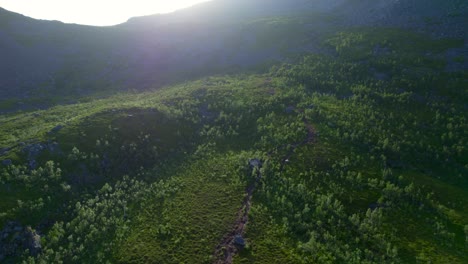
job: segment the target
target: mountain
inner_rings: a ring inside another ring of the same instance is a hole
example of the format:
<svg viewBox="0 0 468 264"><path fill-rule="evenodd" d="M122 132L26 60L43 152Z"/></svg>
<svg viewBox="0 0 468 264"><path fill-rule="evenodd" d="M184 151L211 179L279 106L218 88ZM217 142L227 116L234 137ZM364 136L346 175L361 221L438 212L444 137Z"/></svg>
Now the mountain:
<svg viewBox="0 0 468 264"><path fill-rule="evenodd" d="M330 0L214 0L169 14L131 18L125 23L104 28L31 19L0 8L0 263L404 263L467 263L468 209L468 117L467 1Z"/></svg>
<svg viewBox="0 0 468 264"><path fill-rule="evenodd" d="M57 103L76 101L83 97L98 94L104 95L118 91L143 90L216 73L232 72L240 68L252 69L305 52L323 52L319 46L318 35L341 28L368 25L411 28L423 32L429 32L436 37L456 37L466 39L466 16L467 4L463 1L318 1L291 1L271 0L247 1L217 0L169 14L134 18L125 23L110 27L95 27L65 24L55 21L39 21L0 9L1 71L0 94L4 111L13 111L23 109L46 108Z"/></svg>

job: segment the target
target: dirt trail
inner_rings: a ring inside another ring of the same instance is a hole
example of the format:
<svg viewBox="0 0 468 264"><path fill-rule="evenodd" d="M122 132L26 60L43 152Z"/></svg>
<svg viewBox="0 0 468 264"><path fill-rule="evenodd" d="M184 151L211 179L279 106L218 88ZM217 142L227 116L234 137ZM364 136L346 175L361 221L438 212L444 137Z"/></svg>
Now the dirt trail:
<svg viewBox="0 0 468 264"><path fill-rule="evenodd" d="M238 212L237 220L233 229L229 233L225 235L220 243L216 248L214 255L216 259L214 263L219 264L231 264L233 256L238 252L238 246L235 241L238 236L242 237L244 233L246 224L247 224L249 212L250 212L252 195L257 186L260 182L262 175L260 169L261 165L260 161L257 166L252 166L253 159L250 163L253 171L257 174L254 182L249 185L246 190L246 195L244 199L241 207Z"/></svg>
<svg viewBox="0 0 468 264"><path fill-rule="evenodd" d="M285 164L287 163L294 152L298 147L314 142L316 138L316 132L314 128L310 123L305 117L303 117L303 121L307 131L307 135L306 137L303 141L291 144L285 145L280 148L283 148L290 147L290 149L287 154L283 157L281 161L280 172L282 172ZM268 154L271 155L271 153Z"/></svg>
<svg viewBox="0 0 468 264"><path fill-rule="evenodd" d="M262 165L261 161L254 159L249 162L255 175L256 173L255 181L248 186L246 190L246 195L238 212L238 216L232 230L226 234L216 248L214 254L215 259L214 264L232 264L233 258L242 246L236 243L236 238L240 238L243 243L243 236L248 219L251 206L252 195L256 188L260 183L262 176L261 170L260 169ZM285 164L289 161L289 159L294 152L296 148L311 143L315 141L316 131L307 119L304 116L303 121L307 131L307 136L303 141L278 147L276 150L289 147L291 148L286 155L282 158L281 163L280 172L282 172ZM275 151L271 151L268 154L269 158Z"/></svg>

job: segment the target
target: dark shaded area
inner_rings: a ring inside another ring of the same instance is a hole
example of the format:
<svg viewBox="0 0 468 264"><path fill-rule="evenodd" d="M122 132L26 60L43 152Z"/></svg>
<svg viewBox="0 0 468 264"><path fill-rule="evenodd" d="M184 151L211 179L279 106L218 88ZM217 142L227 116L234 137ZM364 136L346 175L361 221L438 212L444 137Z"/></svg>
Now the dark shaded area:
<svg viewBox="0 0 468 264"><path fill-rule="evenodd" d="M169 14L132 18L127 22L113 27L96 27L67 24L55 21L34 20L0 8L0 99L0 112L46 108L54 104L72 103L90 96L105 96L116 91L141 90L160 87L167 84L213 74L262 68L264 64L284 59L290 55L305 52L323 52L315 39L324 32L331 29L370 25L407 28L428 33L438 38L453 37L466 39L467 4L463 1L349 1L344 0L326 1L306 1L302 0L286 1L249 1L217 0ZM294 32L286 29L295 27ZM458 53L449 55L456 58Z"/></svg>

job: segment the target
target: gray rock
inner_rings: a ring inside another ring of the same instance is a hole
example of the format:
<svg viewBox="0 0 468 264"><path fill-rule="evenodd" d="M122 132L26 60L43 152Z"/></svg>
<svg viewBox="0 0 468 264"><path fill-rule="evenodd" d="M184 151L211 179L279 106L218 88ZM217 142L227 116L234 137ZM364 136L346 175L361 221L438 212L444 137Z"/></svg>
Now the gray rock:
<svg viewBox="0 0 468 264"><path fill-rule="evenodd" d="M25 231L25 245L24 245L29 251L31 255L36 256L40 253L42 249L41 242L41 238L32 228L28 227L27 227Z"/></svg>
<svg viewBox="0 0 468 264"><path fill-rule="evenodd" d="M58 143L49 141L50 142L42 143L36 143L27 145L23 145L22 151L25 153L27 157L28 163L30 169L36 169L38 164L36 160L39 156L39 155L45 151L48 151L55 154L59 154L63 153L61 151Z"/></svg>
<svg viewBox="0 0 468 264"><path fill-rule="evenodd" d="M37 168L37 163L35 159L31 159L33 160L29 160L28 163L29 168L33 170Z"/></svg>
<svg viewBox="0 0 468 264"><path fill-rule="evenodd" d="M241 235L236 235L234 239L234 243L235 245L243 248L243 246L244 248L246 244L245 241Z"/></svg>
<svg viewBox="0 0 468 264"><path fill-rule="evenodd" d="M5 155L9 153L9 150L11 150L11 148L1 148L0 151L0 156L1 156Z"/></svg>
<svg viewBox="0 0 468 264"><path fill-rule="evenodd" d="M7 166L8 166L12 165L12 161L10 159L6 159L2 161L2 165Z"/></svg>
<svg viewBox="0 0 468 264"><path fill-rule="evenodd" d="M11 256L17 256L23 252L22 244L24 240L24 234L22 225L18 222L12 221L8 221L0 231L0 263L4 259Z"/></svg>
<svg viewBox="0 0 468 264"><path fill-rule="evenodd" d="M32 159L36 157L46 148L46 144L40 143L35 143L37 144L32 144L28 145L23 148L23 152L27 153L28 159Z"/></svg>
<svg viewBox="0 0 468 264"><path fill-rule="evenodd" d="M59 131L64 127L63 125L59 125L50 130L49 134L57 133Z"/></svg>
<svg viewBox="0 0 468 264"><path fill-rule="evenodd" d="M55 154L61 153L61 151L58 143L56 142L52 142L47 145L48 149L51 153L57 153Z"/></svg>
<svg viewBox="0 0 468 264"><path fill-rule="evenodd" d="M249 165L253 167L260 167L262 166L262 162L258 159L253 159L249 160Z"/></svg>

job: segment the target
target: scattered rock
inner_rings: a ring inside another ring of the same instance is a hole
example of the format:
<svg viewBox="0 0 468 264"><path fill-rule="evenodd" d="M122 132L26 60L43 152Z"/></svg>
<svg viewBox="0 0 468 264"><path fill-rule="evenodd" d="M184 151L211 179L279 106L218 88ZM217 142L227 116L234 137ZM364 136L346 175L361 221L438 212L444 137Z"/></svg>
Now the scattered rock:
<svg viewBox="0 0 468 264"><path fill-rule="evenodd" d="M31 255L36 256L40 253L42 249L41 242L41 238L31 227L27 227L24 235L25 239L26 237L24 247L28 249Z"/></svg>
<svg viewBox="0 0 468 264"><path fill-rule="evenodd" d="M23 147L22 151L26 154L29 168L32 169L36 169L37 165L38 165L36 160L43 151L48 151L51 153L57 154L61 154L62 153L60 149L59 144L56 142L48 141L50 142L42 143L35 143L27 145L23 143L22 145L20 142L20 146L24 146Z"/></svg>
<svg viewBox="0 0 468 264"><path fill-rule="evenodd" d="M241 235L236 235L234 239L234 244L239 247L244 248L246 244L245 241Z"/></svg>
<svg viewBox="0 0 468 264"><path fill-rule="evenodd" d="M12 164L12 163L11 159L6 159L2 161L2 165L7 166L13 165Z"/></svg>
<svg viewBox="0 0 468 264"><path fill-rule="evenodd" d="M4 258L18 254L22 251L21 242L21 237L20 235L23 228L20 223L13 221L7 221L4 227L0 232L0 255Z"/></svg>
<svg viewBox="0 0 468 264"><path fill-rule="evenodd" d="M0 151L0 156L2 156L8 154L11 149L12 148L1 148Z"/></svg>
<svg viewBox="0 0 468 264"><path fill-rule="evenodd" d="M42 143L38 143L34 144L27 145L23 148L23 152L27 153L28 159L38 156L46 147L46 145Z"/></svg>
<svg viewBox="0 0 468 264"><path fill-rule="evenodd" d="M19 222L13 221L8 221L0 232L0 262L8 257L15 257L19 256L23 253L25 249L29 249L29 251L32 256L36 256L40 253L42 249L41 242L41 238L39 234L33 229L29 227L24 228Z"/></svg>
<svg viewBox="0 0 468 264"><path fill-rule="evenodd" d="M36 169L37 167L37 161L34 159L30 160L28 160L28 167L32 170Z"/></svg>
<svg viewBox="0 0 468 264"><path fill-rule="evenodd" d="M58 132L65 126L61 125L59 125L55 127L49 131L49 134L53 134Z"/></svg>
<svg viewBox="0 0 468 264"><path fill-rule="evenodd" d="M252 167L260 167L262 166L262 162L258 159L253 159L249 160L249 165Z"/></svg>
<svg viewBox="0 0 468 264"><path fill-rule="evenodd" d="M52 153L61 153L61 151L59 147L59 144L57 142L53 142L48 144L47 145L48 150Z"/></svg>

